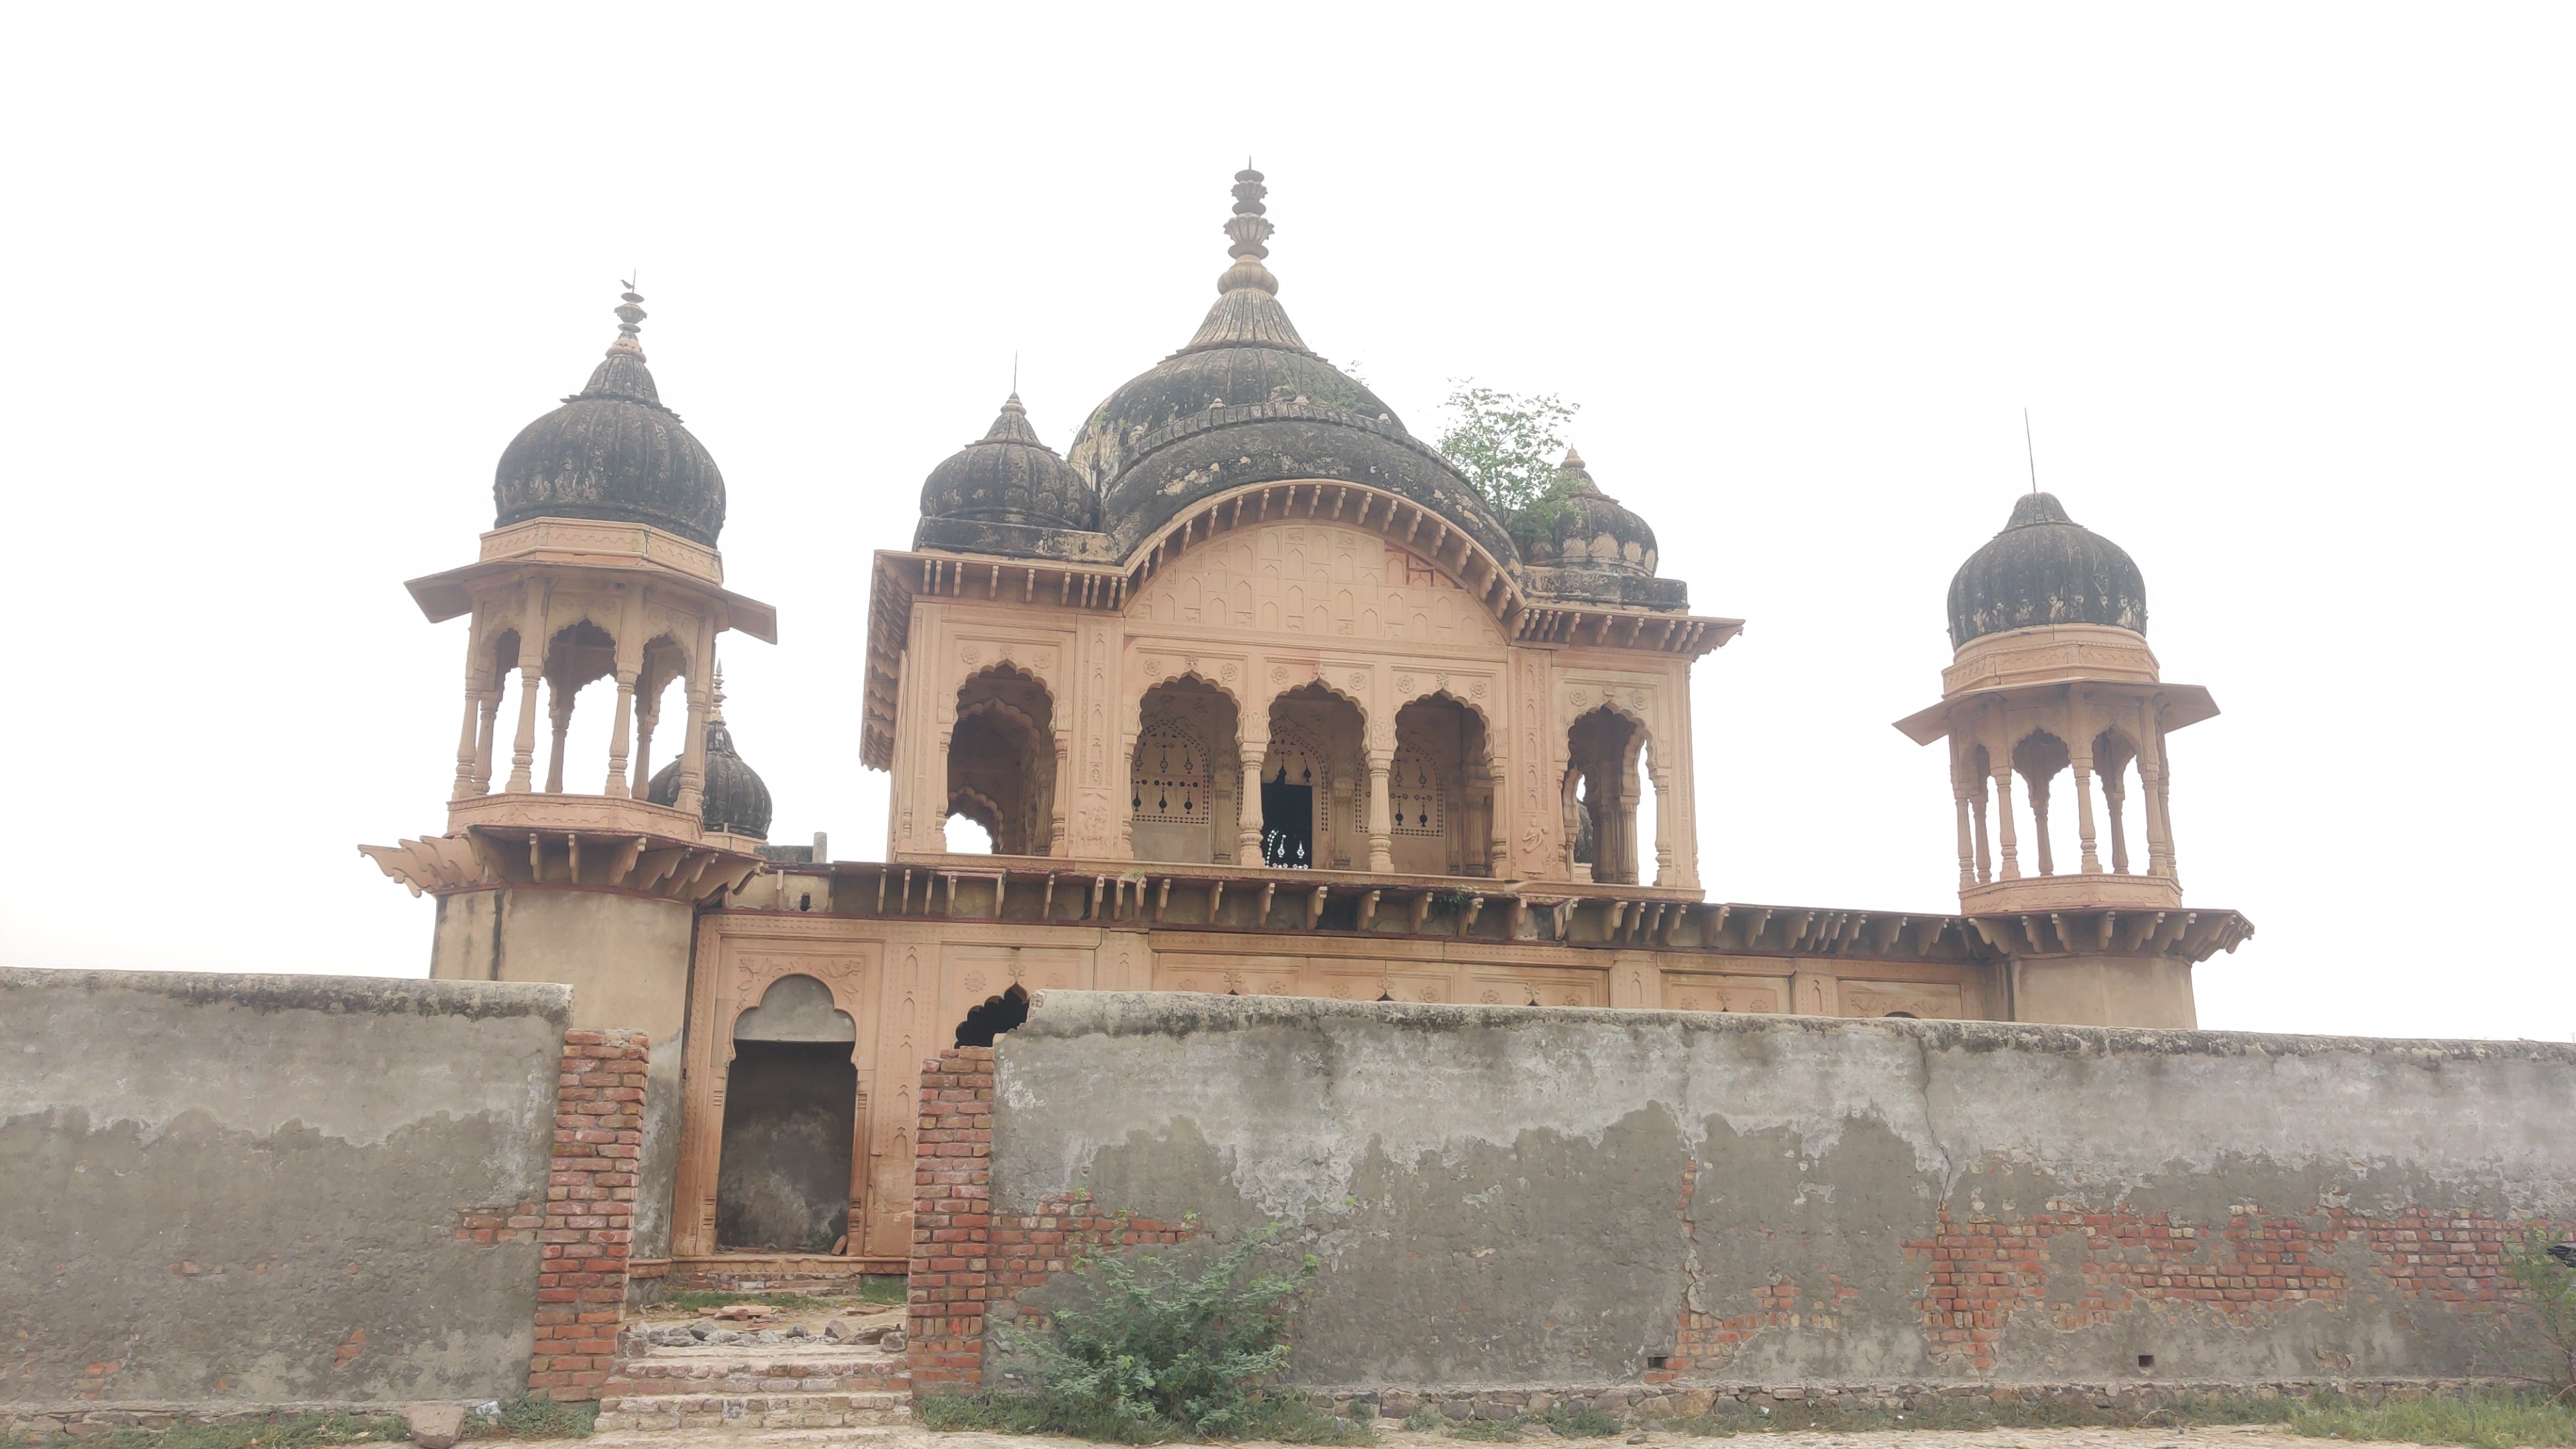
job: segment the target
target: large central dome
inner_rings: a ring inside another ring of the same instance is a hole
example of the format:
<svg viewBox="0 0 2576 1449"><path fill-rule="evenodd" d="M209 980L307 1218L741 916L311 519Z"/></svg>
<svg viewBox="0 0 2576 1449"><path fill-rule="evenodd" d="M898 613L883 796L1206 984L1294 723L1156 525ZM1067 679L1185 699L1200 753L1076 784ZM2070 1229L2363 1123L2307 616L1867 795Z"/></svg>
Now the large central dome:
<svg viewBox="0 0 2576 1449"><path fill-rule="evenodd" d="M1186 347L1118 389L1091 414L1069 452L1069 460L1102 494L1101 528L1123 549L1139 542L1196 500L1262 481L1321 479L1371 485L1404 495L1450 519L1500 559L1517 560L1511 539L1479 493L1432 448L1413 437L1381 398L1309 349L1277 299L1278 281L1263 263L1274 225L1265 217L1263 174L1249 168L1236 174L1234 214L1226 224L1233 262L1218 280L1219 297Z"/></svg>

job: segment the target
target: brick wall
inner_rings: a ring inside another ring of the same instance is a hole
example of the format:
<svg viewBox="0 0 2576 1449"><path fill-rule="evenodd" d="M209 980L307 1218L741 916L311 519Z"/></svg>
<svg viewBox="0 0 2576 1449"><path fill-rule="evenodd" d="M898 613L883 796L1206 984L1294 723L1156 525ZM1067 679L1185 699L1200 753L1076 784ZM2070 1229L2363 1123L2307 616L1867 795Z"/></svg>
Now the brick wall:
<svg viewBox="0 0 2576 1449"><path fill-rule="evenodd" d="M535 1317L535 1340L526 1383L531 1396L573 1401L595 1400L612 1369L626 1290L649 1049L646 1033L626 1030L568 1030L558 1082L553 1154L541 1234L543 1256Z"/></svg>
<svg viewBox="0 0 2576 1449"><path fill-rule="evenodd" d="M1038 1320L1019 1300L1090 1250L1147 1243L1176 1243L1193 1234L1187 1225L1101 1213L1081 1194L1045 1198L1032 1213L993 1216L990 1199L994 1051L989 1048L954 1048L923 1064L916 1152L915 1226L909 1284L908 1361L914 1397L973 1391L981 1386L986 1333L997 1308L1033 1327Z"/></svg>
<svg viewBox="0 0 2576 1449"><path fill-rule="evenodd" d="M918 1105L913 1243L908 1289L908 1364L914 1394L970 1391L979 1386L989 1284L991 1113L994 1051L961 1046L923 1063Z"/></svg>

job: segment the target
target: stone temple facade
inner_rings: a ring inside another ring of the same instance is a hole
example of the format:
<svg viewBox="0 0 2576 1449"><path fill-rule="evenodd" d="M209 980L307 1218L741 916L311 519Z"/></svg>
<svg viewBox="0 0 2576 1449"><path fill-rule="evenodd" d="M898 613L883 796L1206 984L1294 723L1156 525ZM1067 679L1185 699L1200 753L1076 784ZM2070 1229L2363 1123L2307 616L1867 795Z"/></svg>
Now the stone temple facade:
<svg viewBox="0 0 2576 1449"><path fill-rule="evenodd" d="M911 1245L918 1064L946 1046L989 1043L1045 987L1643 1009L2193 1026L2192 966L2252 932L2234 911L2185 908L2173 844L2168 736L2217 712L2205 689L2161 681L2138 566L2038 492L1960 569L1948 599L1954 649L1938 702L1897 727L1947 751L1958 841L1956 914L1712 900L1700 877L1690 672L1742 626L1692 609L1648 525L1566 456L1562 510L1519 528L1371 391L1310 349L1278 300L1261 175L1238 173L1218 297L1185 345L1104 399L1062 453L1036 435L1014 396L980 438L928 469L912 548L874 557L859 758L893 778L883 861L767 844L771 794L732 740L715 663L725 633L775 642L775 611L728 588L718 547L726 486L711 454L660 399L640 345L641 297L624 295L618 336L583 388L508 444L476 561L408 585L431 622L465 621L463 712L444 829L365 853L436 906L433 977L571 984L576 1026L645 1031L652 1043L636 1220L636 1255L687 1282L785 1281L900 1269ZM571 713L580 701L615 712L606 760L565 759ZM2049 838L2048 794L2072 789L2079 839ZM984 831L991 853L952 850L952 819Z"/></svg>

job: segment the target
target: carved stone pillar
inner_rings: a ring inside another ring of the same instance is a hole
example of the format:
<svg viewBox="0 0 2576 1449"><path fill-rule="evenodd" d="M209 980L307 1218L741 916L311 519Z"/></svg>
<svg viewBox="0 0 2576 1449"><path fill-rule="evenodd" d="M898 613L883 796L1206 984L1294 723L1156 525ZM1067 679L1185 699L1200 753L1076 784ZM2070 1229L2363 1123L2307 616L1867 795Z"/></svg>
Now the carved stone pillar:
<svg viewBox="0 0 2576 1449"><path fill-rule="evenodd" d="M2130 871L2123 812L2125 795L2125 767L2103 774L2102 783L2108 817L2113 873L2127 875Z"/></svg>
<svg viewBox="0 0 2576 1449"><path fill-rule="evenodd" d="M497 716L502 697L501 679L496 670L491 688L482 692L479 701L480 722L476 748L471 794L477 796L489 793L493 769Z"/></svg>
<svg viewBox="0 0 2576 1449"><path fill-rule="evenodd" d="M1963 891L1978 883L1974 834L1971 821L1971 791L1965 783L1954 785L1959 884Z"/></svg>
<svg viewBox="0 0 2576 1449"><path fill-rule="evenodd" d="M649 791L650 771L650 751L658 716L659 690L650 697L639 695L635 701L636 743L631 778L630 798L645 798Z"/></svg>
<svg viewBox="0 0 2576 1449"><path fill-rule="evenodd" d="M506 788L510 793L526 793L532 790L541 665L523 655L520 671L521 681L520 713L515 736L511 771Z"/></svg>
<svg viewBox="0 0 2576 1449"><path fill-rule="evenodd" d="M565 749L571 715L576 695L574 691L563 688L559 683L550 682L548 687L551 722L551 743L546 793L563 794L565 773Z"/></svg>
<svg viewBox="0 0 2576 1449"><path fill-rule="evenodd" d="M1050 816L1047 855L1063 859L1071 854L1069 824L1073 768L1071 764L1072 734L1069 727L1053 731L1054 775L1049 795Z"/></svg>
<svg viewBox="0 0 2576 1449"><path fill-rule="evenodd" d="M1489 836L1486 874L1491 878L1502 879L1509 875L1510 844L1505 816L1509 797L1507 762L1498 755L1490 761L1491 787L1487 821Z"/></svg>
<svg viewBox="0 0 2576 1449"><path fill-rule="evenodd" d="M1238 805L1237 863L1244 866L1262 865L1261 767L1267 752L1267 741L1255 742L1247 740L1240 746L1241 793Z"/></svg>
<svg viewBox="0 0 2576 1449"><path fill-rule="evenodd" d="M709 689L698 678L688 680L688 708L675 807L695 821L700 817L703 807L705 735L710 696Z"/></svg>
<svg viewBox="0 0 2576 1449"><path fill-rule="evenodd" d="M482 675L478 648L469 642L463 718L456 761L456 773L451 799L463 799L479 793L473 786L480 743L478 728L482 715Z"/></svg>
<svg viewBox="0 0 2576 1449"><path fill-rule="evenodd" d="M2009 764L1995 767L1992 774L2001 857L2000 878L2006 880L2020 879L2022 873L2019 866Z"/></svg>
<svg viewBox="0 0 2576 1449"><path fill-rule="evenodd" d="M603 793L614 798L626 798L630 794L627 773L632 707L638 672L621 669L617 675L617 690L608 767Z"/></svg>
<svg viewBox="0 0 2576 1449"><path fill-rule="evenodd" d="M2092 772L2090 759L2080 757L2071 765L2078 796L2078 816L2080 847L2080 873L2099 874L2104 872L2097 850L2097 838L2092 793Z"/></svg>
<svg viewBox="0 0 2576 1449"><path fill-rule="evenodd" d="M1984 781L1982 777L1975 779L1970 791L1971 821L1973 828L1975 881L1982 884L1994 880L1994 871L1989 845L1987 817L1987 794Z"/></svg>
<svg viewBox="0 0 2576 1449"><path fill-rule="evenodd" d="M1393 868L1391 845L1391 811L1389 781L1393 755L1392 750L1371 748L1366 755L1368 778L1367 832L1368 870L1378 873L1390 873Z"/></svg>
<svg viewBox="0 0 2576 1449"><path fill-rule="evenodd" d="M2039 874L2044 877L2054 874L2048 814L2048 787L2050 782L2047 777L2026 779L2033 818L2033 829L2036 842Z"/></svg>

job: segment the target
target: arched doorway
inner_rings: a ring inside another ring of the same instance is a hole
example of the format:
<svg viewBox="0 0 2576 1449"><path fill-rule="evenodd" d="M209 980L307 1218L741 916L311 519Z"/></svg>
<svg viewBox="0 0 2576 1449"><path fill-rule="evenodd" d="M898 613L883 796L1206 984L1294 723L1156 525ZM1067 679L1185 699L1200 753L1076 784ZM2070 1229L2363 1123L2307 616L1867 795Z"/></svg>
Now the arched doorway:
<svg viewBox="0 0 2576 1449"><path fill-rule="evenodd" d="M726 1078L716 1202L716 1238L719 1249L829 1253L850 1230L857 1088L855 1022L834 1006L829 987L810 975L788 975L771 984L758 1006L739 1015L734 1030L734 1054Z"/></svg>

